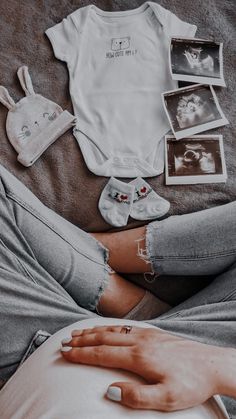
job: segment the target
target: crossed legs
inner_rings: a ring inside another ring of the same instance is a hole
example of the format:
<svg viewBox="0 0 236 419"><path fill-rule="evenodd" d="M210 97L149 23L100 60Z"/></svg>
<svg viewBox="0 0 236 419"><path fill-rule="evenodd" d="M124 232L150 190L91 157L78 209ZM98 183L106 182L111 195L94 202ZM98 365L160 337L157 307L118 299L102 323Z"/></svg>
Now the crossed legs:
<svg viewBox="0 0 236 419"><path fill-rule="evenodd" d="M201 275L210 274L219 275L217 290L222 286L222 295L218 290L215 300L227 298L235 294L235 282L227 273L236 260L236 202L194 214L167 218L163 221L151 223L146 227L115 233L94 234L96 239L68 222L45 206L23 185L5 169L0 166L0 214L2 225L0 236L1 241L0 260L0 297L3 310L0 317L0 330L5 330L0 349L0 358L5 360L6 375L15 368L34 333L40 329L46 329L50 333L54 333L61 328L82 318L94 316L97 306L102 314L121 318L142 299L145 291L123 279L118 273L132 272L137 273L153 272L171 275ZM157 326L188 335L188 326L191 321L191 313L186 321L176 322L176 314L181 313L182 318L187 306L176 308L154 321ZM196 309L203 304L200 315L198 336L209 334L209 330L203 333L207 306L214 292L214 284L209 291L203 292L201 300L194 299ZM8 345L14 335L14 344ZM231 301L227 306L234 306L235 302ZM112 273L108 263L115 272ZM229 280L225 281L224 273ZM220 317L217 323L220 326Z"/></svg>

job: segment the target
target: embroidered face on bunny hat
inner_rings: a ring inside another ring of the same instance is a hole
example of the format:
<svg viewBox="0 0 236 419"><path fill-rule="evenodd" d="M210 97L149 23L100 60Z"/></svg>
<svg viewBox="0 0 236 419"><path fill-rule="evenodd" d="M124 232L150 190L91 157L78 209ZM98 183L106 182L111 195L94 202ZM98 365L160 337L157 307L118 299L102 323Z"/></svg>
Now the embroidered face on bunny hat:
<svg viewBox="0 0 236 419"><path fill-rule="evenodd" d="M39 94L35 94L27 66L23 66L18 69L17 73L21 86L24 91L26 96L16 103L14 101L5 87L0 86L0 102L6 106L9 110L6 122L6 130L8 138L10 142L18 154L17 160L25 166L31 166L54 141L71 127L75 124L75 117L67 111L63 111L60 106Z"/></svg>

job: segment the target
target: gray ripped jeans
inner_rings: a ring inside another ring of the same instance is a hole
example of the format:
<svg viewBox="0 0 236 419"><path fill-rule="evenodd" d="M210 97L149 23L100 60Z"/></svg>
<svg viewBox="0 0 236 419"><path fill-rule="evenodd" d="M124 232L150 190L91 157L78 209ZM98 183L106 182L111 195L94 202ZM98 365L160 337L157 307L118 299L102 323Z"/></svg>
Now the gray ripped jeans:
<svg viewBox="0 0 236 419"><path fill-rule="evenodd" d="M98 241L42 204L36 196L3 167L0 166L0 332L0 380L7 380L14 372L22 361L50 335L62 328L79 320L96 316L94 312L109 279L108 252ZM236 346L236 202L226 205L192 214L170 217L162 221L153 222L148 225L146 239L147 251L155 271L164 275L215 275L216 279L200 292L156 319L150 320L151 324L176 334L210 344L232 347ZM227 405L230 411L236 410L235 402L228 400Z"/></svg>

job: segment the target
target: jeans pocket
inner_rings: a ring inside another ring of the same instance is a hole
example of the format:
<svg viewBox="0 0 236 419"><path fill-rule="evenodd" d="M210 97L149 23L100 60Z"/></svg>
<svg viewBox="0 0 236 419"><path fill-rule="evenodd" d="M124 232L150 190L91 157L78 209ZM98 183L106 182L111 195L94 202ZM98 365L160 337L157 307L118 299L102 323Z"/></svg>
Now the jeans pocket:
<svg viewBox="0 0 236 419"><path fill-rule="evenodd" d="M18 367L19 368L35 350L43 344L51 335L51 334L46 331L40 330L38 330L33 337L30 342L27 349L22 358Z"/></svg>
<svg viewBox="0 0 236 419"><path fill-rule="evenodd" d="M232 291L228 294L222 299L222 302L233 301L235 301L236 299L236 289Z"/></svg>

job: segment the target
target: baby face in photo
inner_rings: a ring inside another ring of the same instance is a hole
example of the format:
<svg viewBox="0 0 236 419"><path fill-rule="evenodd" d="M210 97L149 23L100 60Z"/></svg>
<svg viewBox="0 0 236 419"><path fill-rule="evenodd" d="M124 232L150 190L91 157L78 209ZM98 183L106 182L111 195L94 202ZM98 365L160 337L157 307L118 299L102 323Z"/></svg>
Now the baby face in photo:
<svg viewBox="0 0 236 419"><path fill-rule="evenodd" d="M191 69L195 70L198 74L204 74L207 70L207 72L212 73L214 70L214 61L212 57L208 54L203 58L201 57L202 49L203 48L197 48L189 47L186 51L185 49L184 55L186 58Z"/></svg>
<svg viewBox="0 0 236 419"><path fill-rule="evenodd" d="M215 173L215 161L212 152L208 152L205 147L200 144L196 143L197 144L186 144L184 153L180 156L175 156L175 164L176 174L181 175L193 175L200 174Z"/></svg>
<svg viewBox="0 0 236 419"><path fill-rule="evenodd" d="M186 126L190 126L195 124L196 120L196 118L200 120L203 117L204 113L204 103L201 99L200 97L195 94L191 94L191 95L181 97L181 98L178 103L177 110L177 115L176 115L180 128L184 128Z"/></svg>

